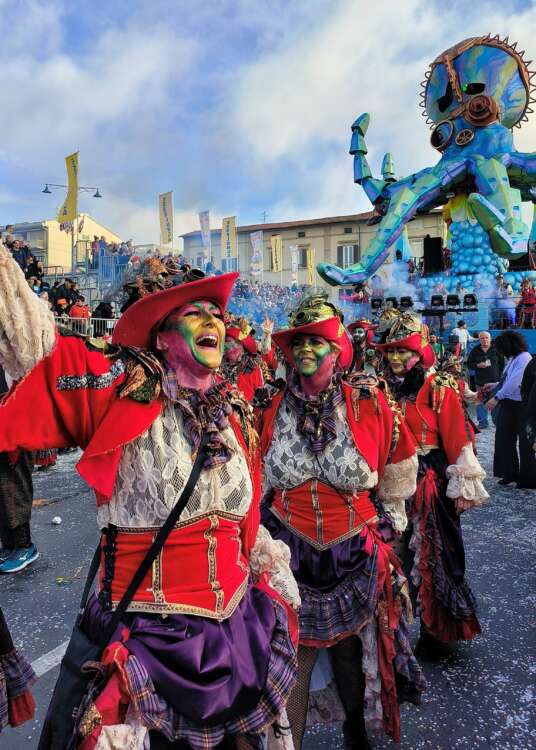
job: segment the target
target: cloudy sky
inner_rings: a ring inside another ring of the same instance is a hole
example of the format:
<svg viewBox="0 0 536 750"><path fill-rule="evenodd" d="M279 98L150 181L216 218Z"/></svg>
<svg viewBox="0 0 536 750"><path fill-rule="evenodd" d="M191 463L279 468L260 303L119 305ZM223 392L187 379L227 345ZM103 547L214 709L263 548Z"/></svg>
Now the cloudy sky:
<svg viewBox="0 0 536 750"><path fill-rule="evenodd" d="M348 149L351 123L360 112L370 112L372 120L367 138L371 165L378 170L384 151L391 150L400 176L436 162L418 105L419 84L428 65L438 53L465 37L491 32L509 36L536 59L536 2L517 0L441 0L204 0L74 0L0 0L0 85L4 101L0 118L0 223L52 218L62 195L42 195L44 182L65 182L64 155L80 150L80 184L99 186L104 196L100 202L83 195L80 207L123 236L143 242L158 241L157 193L174 190L176 234L198 228L197 211L210 209L215 227L223 216L237 214L240 224L261 222L264 211L271 222L367 210L368 202L352 179L352 161ZM518 150L536 150L536 116L515 135Z"/></svg>

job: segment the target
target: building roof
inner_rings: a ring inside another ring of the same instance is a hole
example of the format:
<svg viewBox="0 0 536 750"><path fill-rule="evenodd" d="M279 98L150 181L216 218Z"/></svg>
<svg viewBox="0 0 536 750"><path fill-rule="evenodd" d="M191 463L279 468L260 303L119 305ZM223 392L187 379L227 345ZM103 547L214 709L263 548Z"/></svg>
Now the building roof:
<svg viewBox="0 0 536 750"><path fill-rule="evenodd" d="M372 217L372 211L362 213L340 216L325 217L313 219L270 223L262 223L260 224L237 226L237 232L252 232L260 230L268 231L278 229L287 229L295 227L310 226L339 223L346 223L360 221L365 221ZM182 238L191 237L201 234L201 230L196 230L181 235ZM220 232L222 229L212 229L211 232Z"/></svg>

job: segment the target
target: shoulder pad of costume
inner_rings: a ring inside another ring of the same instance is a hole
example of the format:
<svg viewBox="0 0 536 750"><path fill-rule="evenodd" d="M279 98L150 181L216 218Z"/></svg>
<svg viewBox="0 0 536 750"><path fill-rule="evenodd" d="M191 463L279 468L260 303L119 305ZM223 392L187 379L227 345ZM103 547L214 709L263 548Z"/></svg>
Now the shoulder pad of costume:
<svg viewBox="0 0 536 750"><path fill-rule="evenodd" d="M271 404L276 394L284 390L286 384L284 378L279 378L276 380L267 382L261 387L256 389L252 403L252 407L260 409L267 409Z"/></svg>
<svg viewBox="0 0 536 750"><path fill-rule="evenodd" d="M86 347L91 351L97 351L107 356L119 355L120 351L119 347L115 346L101 338L96 338L90 337L85 340Z"/></svg>
<svg viewBox="0 0 536 750"><path fill-rule="evenodd" d="M361 372L353 372L343 378L343 382L350 386L352 389L365 389L372 390L379 387L380 383L378 377L369 373L363 371Z"/></svg>
<svg viewBox="0 0 536 750"><path fill-rule="evenodd" d="M431 376L431 388L437 388L448 387L453 388L457 393L459 390L458 382L455 377L450 373L440 371L436 371L436 373Z"/></svg>
<svg viewBox="0 0 536 750"><path fill-rule="evenodd" d="M60 336L66 338L76 338L84 341L88 338L86 336L81 334L74 331L70 328L60 323L56 323L56 328Z"/></svg>

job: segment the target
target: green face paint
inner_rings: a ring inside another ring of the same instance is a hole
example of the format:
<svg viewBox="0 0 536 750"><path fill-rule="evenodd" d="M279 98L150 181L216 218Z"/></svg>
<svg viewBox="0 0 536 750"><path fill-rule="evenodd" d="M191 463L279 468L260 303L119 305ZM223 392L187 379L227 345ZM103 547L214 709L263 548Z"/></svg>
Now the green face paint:
<svg viewBox="0 0 536 750"><path fill-rule="evenodd" d="M305 377L309 377L314 376L332 352L331 344L322 337L304 335L296 338L292 344L292 353L295 366L298 373Z"/></svg>
<svg viewBox="0 0 536 750"><path fill-rule="evenodd" d="M183 364L193 357L196 362L209 369L215 369L220 367L225 339L225 328L219 308L211 302L195 302L184 306L167 320L163 328L163 334L166 338L167 347L166 352L166 359L172 367L179 362ZM175 330L179 335L168 335Z"/></svg>

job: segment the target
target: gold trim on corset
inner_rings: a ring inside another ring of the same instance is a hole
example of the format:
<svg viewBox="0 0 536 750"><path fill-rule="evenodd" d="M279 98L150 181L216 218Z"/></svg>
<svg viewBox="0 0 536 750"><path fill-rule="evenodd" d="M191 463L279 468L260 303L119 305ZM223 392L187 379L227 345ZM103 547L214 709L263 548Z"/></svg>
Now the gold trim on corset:
<svg viewBox="0 0 536 750"><path fill-rule="evenodd" d="M166 600L162 588L162 556L163 550L160 550L159 554L153 562L152 567L152 591L156 604L166 604Z"/></svg>
<svg viewBox="0 0 536 750"><path fill-rule="evenodd" d="M126 611L131 612L145 612L159 614L186 614L205 617L212 619L223 620L231 616L241 601L249 583L249 575L238 588L231 598L223 611L219 612L204 608L189 605L168 603L162 605L149 602L131 602ZM119 603L119 600L112 602L112 610L115 610Z"/></svg>
<svg viewBox="0 0 536 750"><path fill-rule="evenodd" d="M313 509L315 513L317 538L319 544L324 545L323 519L322 511L318 495L318 479L311 479L311 496Z"/></svg>
<svg viewBox="0 0 536 750"><path fill-rule="evenodd" d="M218 615L222 612L224 601L224 593L221 589L221 586L217 578L217 569L216 556L217 540L213 532L219 527L219 520L217 515L212 514L209 516L210 526L204 533L204 537L208 543L208 549L207 553L208 561L208 582L215 595L216 602L215 606L215 610Z"/></svg>
<svg viewBox="0 0 536 750"><path fill-rule="evenodd" d="M182 528L213 516L217 516L224 519L236 522L236 523L240 524L245 516L237 515L227 511L219 510L211 510L204 513L188 519L176 523L174 529ZM133 527L128 527L116 526L118 533L134 534L149 533L149 532L156 533L160 530L161 526Z"/></svg>
<svg viewBox="0 0 536 750"><path fill-rule="evenodd" d="M297 529L287 522L285 518L272 506L270 510L286 528L299 538L303 540L316 549L322 551L329 549L335 545L352 537L360 533L365 526L373 524L378 521L378 516L374 516L367 521L354 528L342 535L332 540L328 543L322 544Z"/></svg>
<svg viewBox="0 0 536 750"><path fill-rule="evenodd" d="M283 507L285 511L286 517L289 524L291 521L292 514L290 511L290 506L289 502L287 498L287 492L284 488L281 492L281 498Z"/></svg>

